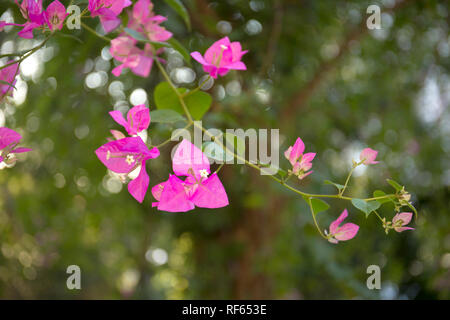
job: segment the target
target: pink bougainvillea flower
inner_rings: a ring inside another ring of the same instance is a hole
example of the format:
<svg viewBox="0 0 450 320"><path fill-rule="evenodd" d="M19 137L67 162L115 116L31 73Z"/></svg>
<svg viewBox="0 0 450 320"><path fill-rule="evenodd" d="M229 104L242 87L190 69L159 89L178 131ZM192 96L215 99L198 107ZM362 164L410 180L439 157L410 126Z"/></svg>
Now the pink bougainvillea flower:
<svg viewBox="0 0 450 320"><path fill-rule="evenodd" d="M92 17L99 17L103 28L106 33L110 32L117 28L120 24L121 20L118 16L126 6L127 7L133 4L130 0L89 0L88 9L90 12Z"/></svg>
<svg viewBox="0 0 450 320"><path fill-rule="evenodd" d="M135 4L131 13L129 16L128 28L132 29L143 34L145 36L151 41L160 42L164 42L168 40L172 37L172 33L167 30L163 27L159 25L168 19L159 15L155 15L153 11L153 5L150 0L138 0Z"/></svg>
<svg viewBox="0 0 450 320"><path fill-rule="evenodd" d="M8 23L4 21L0 21L0 31L3 31L4 26L17 26L22 27L22 30L18 32L18 35L23 38L29 39L33 39L33 30L43 25L44 23L44 12L42 6L42 0L23 0L21 4L17 0L15 1L19 8L22 15L27 21L23 24Z"/></svg>
<svg viewBox="0 0 450 320"><path fill-rule="evenodd" d="M149 177L146 170L146 161L158 157L160 153L158 149L156 148L149 150L140 137L129 137L118 140L111 141L102 146L95 151L97 156L108 169L119 174L128 174L140 167L139 175L128 183L128 192L140 203L143 201L149 185Z"/></svg>
<svg viewBox="0 0 450 320"><path fill-rule="evenodd" d="M11 164L15 162L14 154L28 152L32 150L28 148L18 148L17 146L20 142L22 140L22 136L14 130L4 127L0 127L0 162L4 162L8 164Z"/></svg>
<svg viewBox="0 0 450 320"><path fill-rule="evenodd" d="M10 64L14 62L14 61L11 60L6 63L6 65L11 64L11 65L2 69L0 69L0 80L1 80L10 84L11 84L11 86L7 84L0 83L0 101L6 96L10 95L12 93L13 87L16 83L16 82L15 78L18 73L19 64L18 66L18 63Z"/></svg>
<svg viewBox="0 0 450 320"><path fill-rule="evenodd" d="M43 9L42 0L23 0L21 4L19 4L17 0L16 1L16 3L19 7L22 15L28 22L37 24L38 25L42 25L44 22L44 13Z"/></svg>
<svg viewBox="0 0 450 320"><path fill-rule="evenodd" d="M363 164L367 165L372 164L376 164L380 162L376 161L375 161L378 151L374 150L370 148L366 148L361 152L360 157L360 162L361 160Z"/></svg>
<svg viewBox="0 0 450 320"><path fill-rule="evenodd" d="M309 171L312 167L312 161L315 157L317 153L307 153L303 154L304 150L305 150L305 146L301 138L297 138L295 144L287 149L284 154L294 168L289 172L295 175L300 179L304 178L314 171Z"/></svg>
<svg viewBox="0 0 450 320"><path fill-rule="evenodd" d="M344 241L349 240L355 237L359 229L358 225L351 223L346 223L341 226L340 225L348 215L346 208L337 219L330 224L329 231L329 235L325 229L325 233L328 237L328 241L332 243L337 243L340 241Z"/></svg>
<svg viewBox="0 0 450 320"><path fill-rule="evenodd" d="M110 54L117 60L122 63L113 69L112 72L117 77L121 75L123 69L128 68L134 73L142 77L146 77L150 74L154 58L150 44L146 44L143 50L138 48L136 45L137 41L131 37L126 35L121 35L111 41ZM156 50L156 54L159 54L163 49Z"/></svg>
<svg viewBox="0 0 450 320"><path fill-rule="evenodd" d="M150 113L149 109L143 104L131 108L127 114L127 120L125 120L121 112L117 110L109 112L111 116L116 122L124 127L130 136L136 135L140 132L147 129L150 123Z"/></svg>
<svg viewBox="0 0 450 320"><path fill-rule="evenodd" d="M65 6L60 2L57 0L55 0L48 6L46 11L44 13L44 18L50 30L54 31L55 30L61 30L63 26L64 22L65 19L67 15Z"/></svg>
<svg viewBox="0 0 450 320"><path fill-rule="evenodd" d="M392 224L396 232L402 232L406 230L414 230L414 228L408 227L403 227L406 225L411 221L412 217L412 213L410 212L404 212L396 214L392 220Z"/></svg>
<svg viewBox="0 0 450 320"><path fill-rule="evenodd" d="M152 194L158 202L152 204L160 210L171 212L185 212L195 208L195 206L205 208L218 208L226 206L229 204L226 192L216 172L210 175L210 164L208 159L203 152L187 140L183 140L177 147L173 157L172 164L175 175L171 175L167 181L157 185L152 188ZM181 180L178 176L186 176L185 181Z"/></svg>
<svg viewBox="0 0 450 320"><path fill-rule="evenodd" d="M242 56L249 51L242 51L241 44L238 42L231 42L227 36L215 42L210 48L208 48L203 57L199 52L192 52L191 56L203 66L204 71L210 74L213 78L217 78L218 75L223 76L227 74L231 70L246 70L246 66L241 60Z"/></svg>

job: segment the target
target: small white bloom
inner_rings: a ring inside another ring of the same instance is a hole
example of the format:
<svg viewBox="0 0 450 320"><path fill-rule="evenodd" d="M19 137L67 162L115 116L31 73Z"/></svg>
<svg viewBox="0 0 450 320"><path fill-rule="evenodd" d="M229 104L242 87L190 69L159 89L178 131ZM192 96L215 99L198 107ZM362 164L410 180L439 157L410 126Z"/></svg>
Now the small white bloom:
<svg viewBox="0 0 450 320"><path fill-rule="evenodd" d="M126 160L126 161L128 164L129 165L133 164L135 160L133 155L127 155Z"/></svg>
<svg viewBox="0 0 450 320"><path fill-rule="evenodd" d="M208 173L207 170L203 169L199 171L200 175L202 178L206 178L208 177Z"/></svg>

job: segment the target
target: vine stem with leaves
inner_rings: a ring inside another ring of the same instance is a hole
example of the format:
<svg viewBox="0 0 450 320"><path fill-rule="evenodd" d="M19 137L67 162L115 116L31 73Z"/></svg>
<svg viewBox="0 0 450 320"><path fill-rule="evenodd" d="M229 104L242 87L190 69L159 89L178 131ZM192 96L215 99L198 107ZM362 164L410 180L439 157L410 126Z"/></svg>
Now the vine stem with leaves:
<svg viewBox="0 0 450 320"><path fill-rule="evenodd" d="M220 141L198 122L194 120L188 108L184 99L194 92L200 90L209 79L208 77L196 88L181 94L176 85L172 81L164 68L156 57L154 61L162 75L176 95L183 110L187 118L187 125L183 128L187 129L193 126L199 129L207 135L213 141L227 153L233 156L233 158L241 161L246 165L260 172L263 172L264 168L247 160L240 155L232 151ZM348 184L354 168L353 167L348 176L343 189L336 194L319 194L307 193L287 184L287 179L283 180L278 178L274 175L266 175L270 178L289 190L301 196L307 203L310 209L314 224L321 236L326 239L329 239L322 231L316 218L316 213L312 203L312 199L319 198L338 199L347 201L351 201L355 198L343 196L343 192ZM366 202L370 201L386 199L395 197L395 194L386 194L382 196L359 199ZM110 42L112 40L100 35L91 28L82 23L82 25L85 29L103 40ZM161 147L166 145L173 140L170 138L155 147ZM222 169L220 166L218 170Z"/></svg>

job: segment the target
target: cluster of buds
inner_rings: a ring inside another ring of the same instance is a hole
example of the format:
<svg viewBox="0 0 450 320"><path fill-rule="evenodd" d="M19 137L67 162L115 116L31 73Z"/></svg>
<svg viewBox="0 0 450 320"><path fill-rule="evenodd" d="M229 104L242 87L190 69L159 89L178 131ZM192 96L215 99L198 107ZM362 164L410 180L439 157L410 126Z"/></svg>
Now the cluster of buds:
<svg viewBox="0 0 450 320"><path fill-rule="evenodd" d="M312 168L312 161L317 153L308 153L302 154L305 150L305 146L303 142L300 138L297 138L295 144L287 149L284 154L287 160L288 159L292 166L292 170L288 171L289 175L293 175L297 176L300 180L304 178L313 172L309 170Z"/></svg>
<svg viewBox="0 0 450 320"><path fill-rule="evenodd" d="M396 193L398 202L395 207L396 211L399 212L402 206L408 206L410 203L411 198L411 194L406 191L404 187Z"/></svg>
<svg viewBox="0 0 450 320"><path fill-rule="evenodd" d="M393 229L397 232L402 232L406 230L414 230L414 228L408 227L404 227L411 221L412 217L412 213L410 212L403 212L397 214L393 217L392 221L386 221L386 217L382 219L383 227L385 229L386 235L390 231L388 230Z"/></svg>

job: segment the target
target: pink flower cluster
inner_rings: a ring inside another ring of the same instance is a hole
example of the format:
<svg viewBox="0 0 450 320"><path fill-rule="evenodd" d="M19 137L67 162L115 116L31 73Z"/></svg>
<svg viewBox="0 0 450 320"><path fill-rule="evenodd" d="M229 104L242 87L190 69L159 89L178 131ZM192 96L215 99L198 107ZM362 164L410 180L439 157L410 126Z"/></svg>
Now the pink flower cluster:
<svg viewBox="0 0 450 320"><path fill-rule="evenodd" d="M0 127L0 163L4 162L8 165L14 164L15 160L14 154L21 153L32 151L28 148L17 147L21 140L22 140L22 136L14 130L4 127Z"/></svg>
<svg viewBox="0 0 450 320"><path fill-rule="evenodd" d="M341 224L349 214L346 208L337 219L331 223L329 229L329 233L325 231L329 242L336 244L340 241L344 241L349 240L355 237L359 229L358 225L351 223L346 223L341 226Z"/></svg>
<svg viewBox="0 0 450 320"><path fill-rule="evenodd" d="M170 175L168 180L157 185L152 188L152 194L158 202L152 204L159 210L171 212L184 212L192 210L196 207L209 208L218 208L226 206L229 204L226 192L217 174L210 172L210 164L208 159L201 150L187 140L183 140L177 147L172 160L172 166L174 175ZM184 181L179 178L181 176L186 177Z"/></svg>
<svg viewBox="0 0 450 320"><path fill-rule="evenodd" d="M149 177L146 170L146 161L158 157L160 153L157 148L148 149L142 138L136 135L142 131L147 129L150 123L150 116L149 109L144 105L139 105L131 108L127 115L127 120L125 120L118 110L109 113L116 122L124 127L131 137L121 137L116 130L111 133L116 137L120 139L111 141L102 146L96 150L96 155L105 166L110 170L121 175L126 176L140 167L139 174L136 178L130 181L128 185L128 189L131 195L139 202L143 201L149 185Z"/></svg>
<svg viewBox="0 0 450 320"><path fill-rule="evenodd" d="M24 0L19 4L18 0L14 0L19 7L21 14L27 21L23 24L19 24L7 23L3 21L0 21L0 30L1 32L4 26L13 25L22 27L22 30L18 32L18 35L23 38L29 39L33 39L33 30L37 28L47 26L52 31L62 29L64 21L67 15L65 6L60 1L56 0L49 4L46 10L43 9L42 0Z"/></svg>
<svg viewBox="0 0 450 320"><path fill-rule="evenodd" d="M292 166L292 170L289 171L290 173L295 175L300 179L304 178L314 171L309 171L312 167L312 161L315 157L317 153L308 153L302 154L305 150L305 146L301 138L297 138L295 144L287 149L284 154L287 159L288 159Z"/></svg>
<svg viewBox="0 0 450 320"><path fill-rule="evenodd" d="M226 75L231 70L246 70L246 66L241 60L243 55L249 51L243 51L240 42L231 42L227 36L215 42L210 48L208 48L203 56L198 52L192 52L191 55L195 60L202 64L205 72L209 73L211 77L215 78Z"/></svg>
<svg viewBox="0 0 450 320"><path fill-rule="evenodd" d="M120 76L124 68L129 68L135 74L142 77L146 77L150 74L153 62L157 55L163 51L163 47L155 51L150 43L146 43L143 49L137 48L137 40L125 33L123 33L111 41L110 54L118 61L122 63L111 71L116 76ZM166 20L164 16L156 15L152 12L153 6L150 0L140 0L135 3L129 17L128 28L137 32L150 41L157 42L163 42L168 40L172 37L172 33L166 30L160 24Z"/></svg>
<svg viewBox="0 0 450 320"><path fill-rule="evenodd" d="M160 210L171 212L186 212L196 207L211 208L218 208L228 205L228 197L222 184L216 173L211 174L209 161L202 151L186 140L183 140L178 146L173 157L172 164L174 175L170 175L168 180L158 184L152 188L152 192L157 202L152 204ZM110 141L96 150L96 155L109 170L126 176L140 167L139 175L128 184L128 190L135 199L140 202L144 200L149 184L149 177L146 171L146 161L159 156L159 150L155 148L149 150L140 137L135 135L147 129L150 123L149 109L142 104L133 108L127 113L127 121L118 110L109 113L116 122L123 126L131 137L126 137L118 131L112 131L113 136L118 139ZM182 176L186 177L184 181L178 178Z"/></svg>
<svg viewBox="0 0 450 320"><path fill-rule="evenodd" d="M125 7L129 6L133 3L129 0L89 0L88 9L91 14L91 17L99 17L102 26L105 32L108 33L114 30L120 25L121 21L119 17L118 17Z"/></svg>
<svg viewBox="0 0 450 320"><path fill-rule="evenodd" d="M9 61L5 64L10 66L8 66L2 69L0 69L0 80L1 80L10 84L12 85L4 84L0 83L0 101L2 101L4 97L8 96L12 93L13 87L16 83L16 75L18 74L19 70L18 71L19 66L18 63L12 63L15 61Z"/></svg>

